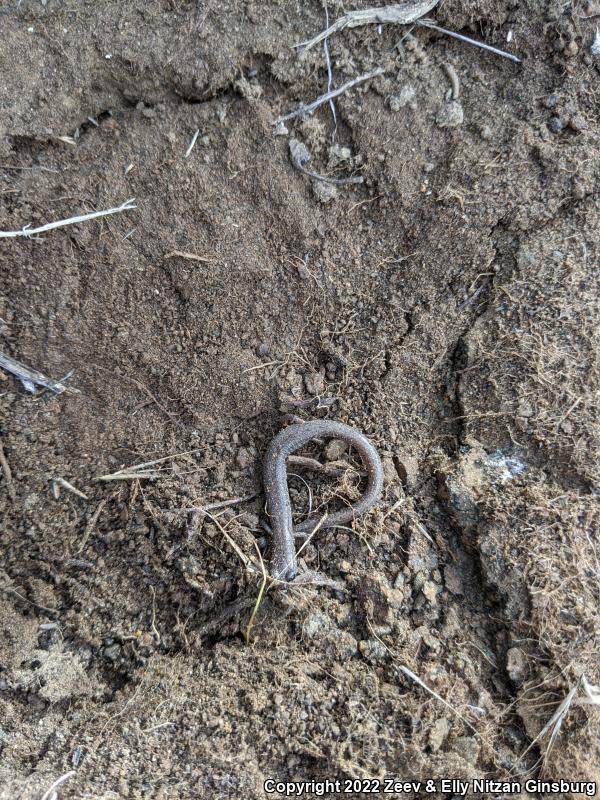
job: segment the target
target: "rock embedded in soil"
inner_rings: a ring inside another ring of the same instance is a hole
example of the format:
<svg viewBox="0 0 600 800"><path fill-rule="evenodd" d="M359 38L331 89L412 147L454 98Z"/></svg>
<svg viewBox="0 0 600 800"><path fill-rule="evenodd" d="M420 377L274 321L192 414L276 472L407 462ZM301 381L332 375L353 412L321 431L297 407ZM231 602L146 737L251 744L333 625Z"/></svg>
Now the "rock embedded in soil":
<svg viewBox="0 0 600 800"><path fill-rule="evenodd" d="M435 120L438 127L445 128L457 127L463 124L464 118L464 111L462 105L459 101L454 100L443 105L438 112Z"/></svg>
<svg viewBox="0 0 600 800"><path fill-rule="evenodd" d="M513 647L508 650L506 657L506 666L507 672L511 680L517 684L521 684L525 681L529 674L529 666L524 652L519 647Z"/></svg>

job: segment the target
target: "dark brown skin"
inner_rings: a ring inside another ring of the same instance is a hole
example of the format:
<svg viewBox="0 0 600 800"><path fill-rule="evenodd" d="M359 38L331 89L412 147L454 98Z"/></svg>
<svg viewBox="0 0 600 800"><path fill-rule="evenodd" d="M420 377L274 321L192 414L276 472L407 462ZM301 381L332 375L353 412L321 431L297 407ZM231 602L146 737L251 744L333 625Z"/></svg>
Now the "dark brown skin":
<svg viewBox="0 0 600 800"><path fill-rule="evenodd" d="M312 517L297 525L294 532L291 506L287 483L287 458L312 439L330 437L344 440L358 451L367 473L367 488L362 497L354 504L347 508L329 515L322 523L322 528L346 524L363 514L377 502L381 495L383 484L383 468L376 450L369 440L359 431L340 422L325 420L314 420L305 423L292 425L282 430L272 441L266 453L263 466L263 481L274 541L274 552L271 571L274 578L287 581L293 580L297 573L297 564L294 533L310 533L320 521Z"/></svg>

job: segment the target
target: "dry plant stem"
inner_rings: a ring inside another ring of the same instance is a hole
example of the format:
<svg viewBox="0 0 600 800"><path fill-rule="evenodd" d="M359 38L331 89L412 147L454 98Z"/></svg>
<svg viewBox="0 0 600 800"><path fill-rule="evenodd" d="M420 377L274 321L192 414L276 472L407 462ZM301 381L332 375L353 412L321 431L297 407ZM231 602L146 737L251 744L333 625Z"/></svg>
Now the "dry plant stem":
<svg viewBox="0 0 600 800"><path fill-rule="evenodd" d="M522 755L521 759L537 744L549 734L548 741L545 750L529 772L533 772L541 765L545 765L552 749L559 734L563 723L570 709L571 705L590 704L597 705L599 700L594 698L594 696L590 690L590 686L583 673L577 682L570 690L559 705L550 719L540 732L530 744ZM577 694L582 688L585 696L583 702L577 699Z"/></svg>
<svg viewBox="0 0 600 800"><path fill-rule="evenodd" d="M20 380L26 391L33 393L37 384L58 394L67 391L79 393L79 391L68 387L59 381L56 381L10 357L0 351L0 367L12 374Z"/></svg>
<svg viewBox="0 0 600 800"><path fill-rule="evenodd" d="M101 476L94 479L95 481L108 482L124 480L156 479L162 476L157 472L133 472L129 473L124 471L110 475Z"/></svg>
<svg viewBox="0 0 600 800"><path fill-rule="evenodd" d="M77 550L77 553L81 553L84 549L94 529L102 511L108 500L104 499L99 502L99 503L88 522L81 541Z"/></svg>
<svg viewBox="0 0 600 800"><path fill-rule="evenodd" d="M353 176L345 178L332 178L307 170L303 167L297 167L300 171L309 177L315 180L336 185L361 184L364 182L364 178L360 176Z"/></svg>
<svg viewBox="0 0 600 800"><path fill-rule="evenodd" d="M49 788L44 794L40 800L51 800L52 797L57 798L56 789L63 783L71 778L77 774L77 770L72 770L58 778Z"/></svg>
<svg viewBox="0 0 600 800"><path fill-rule="evenodd" d="M358 470L349 465L346 468L338 467L328 464L323 464L317 460L309 457L292 455L288 457L288 464L291 465L305 468L312 471L333 477L345 477L348 473L352 473L362 477L367 475L366 471L362 470Z"/></svg>
<svg viewBox="0 0 600 800"><path fill-rule="evenodd" d="M12 474L10 466L4 452L2 440L0 440L0 467L7 485L7 491L11 502L15 502L16 498L16 494L13 482Z"/></svg>
<svg viewBox="0 0 600 800"><path fill-rule="evenodd" d="M508 59L516 63L521 63L522 59L515 55L499 49L453 31L441 27L428 20L419 20L417 24L431 29L466 43L476 46L487 51Z"/></svg>
<svg viewBox="0 0 600 800"><path fill-rule="evenodd" d="M351 11L337 20L330 26L312 39L297 45L307 50L335 33L344 29L369 24L411 24L437 6L438 0L411 0L407 2L380 7L376 7Z"/></svg>
<svg viewBox="0 0 600 800"><path fill-rule="evenodd" d="M218 528L227 541L238 556L248 571L252 573L260 570L259 565L252 559L244 554L243 552L237 544L221 524L216 516L205 510L207 515Z"/></svg>
<svg viewBox="0 0 600 800"><path fill-rule="evenodd" d="M187 260L191 260L206 263L210 263L214 261L214 259L210 257L202 256L192 253L184 251L175 250L166 254L164 257L165 260L175 257L179 257Z"/></svg>
<svg viewBox="0 0 600 800"><path fill-rule="evenodd" d="M325 513L319 521L316 526L298 550L297 549L296 555L297 559L301 552L305 549L312 539L316 534L323 526L327 519L327 515Z"/></svg>
<svg viewBox="0 0 600 800"><path fill-rule="evenodd" d="M475 736L479 739L479 733L469 721L453 706L427 685L417 675L401 664L397 665L401 672L430 694L456 715L464 724L468 726Z"/></svg>
<svg viewBox="0 0 600 800"><path fill-rule="evenodd" d="M328 40L326 38L323 43L323 47L328 77L327 89L330 93L333 88L333 77L331 61L330 57ZM333 99L330 98L329 102L333 123L333 130L331 138L332 143L335 143L337 136L337 117L335 104ZM324 5L325 15L325 22L327 29L329 26L329 15L326 1Z"/></svg>
<svg viewBox="0 0 600 800"><path fill-rule="evenodd" d="M58 484L66 490L81 498L88 501L89 497L79 490L69 482L65 479L61 477L53 478L53 483Z"/></svg>
<svg viewBox="0 0 600 800"><path fill-rule="evenodd" d="M14 238L21 237L30 238L51 230L91 220L97 218L111 215L134 209L138 206L135 205L135 198L131 198L119 206L105 210L93 212L45 224L37 228L32 228L28 225L17 231L0 231L0 238Z"/></svg>
<svg viewBox="0 0 600 800"><path fill-rule="evenodd" d="M183 507L171 509L170 510L174 511L190 513L196 512L197 513L216 510L236 505L256 499L261 493L254 493L254 494L222 501L206 504L205 506Z"/></svg>
<svg viewBox="0 0 600 800"><path fill-rule="evenodd" d="M427 692L446 707L462 721L473 733L478 738L480 738L478 731L458 710L436 692L428 686L425 682L409 669L401 664L396 663L397 668L407 677ZM366 622L371 633L383 646L390 655L395 659L396 655L374 631L369 621Z"/></svg>
<svg viewBox="0 0 600 800"><path fill-rule="evenodd" d="M187 159L190 155L195 145L200 132L198 128L194 134L186 151L184 157L185 158Z"/></svg>
<svg viewBox="0 0 600 800"><path fill-rule="evenodd" d="M153 460L141 463L119 470L114 473L101 476L94 479L96 481L101 481L105 482L117 480L122 480L140 478L150 478L159 476L158 471L147 471L146 468L167 462L180 457L197 453L201 449L193 449L195 450L185 451Z"/></svg>
<svg viewBox="0 0 600 800"><path fill-rule="evenodd" d="M263 576L262 579L258 595L245 631L244 637L246 645L248 645L250 641L250 635L256 615L260 606L266 587L268 576L260 550L256 542L253 542L259 558Z"/></svg>
<svg viewBox="0 0 600 800"><path fill-rule="evenodd" d="M347 91L357 85L382 74L386 71L380 67L356 77L339 87L320 96L315 100L308 104L302 104L296 110L278 118L272 122L276 126L291 119L313 113L319 107L323 104Z"/></svg>

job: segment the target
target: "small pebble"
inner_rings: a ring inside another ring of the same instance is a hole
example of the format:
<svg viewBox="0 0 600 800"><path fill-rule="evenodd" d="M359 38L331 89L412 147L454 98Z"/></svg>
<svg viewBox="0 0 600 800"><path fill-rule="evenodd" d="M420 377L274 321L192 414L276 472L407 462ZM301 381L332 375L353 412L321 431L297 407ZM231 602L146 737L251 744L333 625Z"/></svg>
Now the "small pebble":
<svg viewBox="0 0 600 800"><path fill-rule="evenodd" d="M555 116L550 119L548 125L549 129L554 133L561 133L564 127L562 120L557 116Z"/></svg>
<svg viewBox="0 0 600 800"><path fill-rule="evenodd" d="M334 439L329 441L325 448L325 457L327 461L339 461L348 450L348 445L345 441L338 439Z"/></svg>
<svg viewBox="0 0 600 800"><path fill-rule="evenodd" d="M440 108L436 116L436 124L441 128L462 126L464 119L464 112L461 103L457 101L451 101Z"/></svg>
<svg viewBox="0 0 600 800"><path fill-rule="evenodd" d="M579 47L576 41L573 38L563 49L563 53L567 58L571 58L577 55L579 51Z"/></svg>
<svg viewBox="0 0 600 800"><path fill-rule="evenodd" d="M257 349L257 355L260 357L266 357L270 355L270 349L268 344L264 342L260 343Z"/></svg>
<svg viewBox="0 0 600 800"><path fill-rule="evenodd" d="M241 447L238 451L236 457L236 463L239 468L243 470L249 467L253 462L253 457L249 450L245 447Z"/></svg>
<svg viewBox="0 0 600 800"><path fill-rule="evenodd" d="M587 128L587 124L585 120L581 114L576 113L571 116L568 123L568 127L572 130L576 132L581 132Z"/></svg>
<svg viewBox="0 0 600 800"><path fill-rule="evenodd" d="M544 99L543 104L546 108L551 109L556 107L559 103L559 96L555 93L553 93Z"/></svg>

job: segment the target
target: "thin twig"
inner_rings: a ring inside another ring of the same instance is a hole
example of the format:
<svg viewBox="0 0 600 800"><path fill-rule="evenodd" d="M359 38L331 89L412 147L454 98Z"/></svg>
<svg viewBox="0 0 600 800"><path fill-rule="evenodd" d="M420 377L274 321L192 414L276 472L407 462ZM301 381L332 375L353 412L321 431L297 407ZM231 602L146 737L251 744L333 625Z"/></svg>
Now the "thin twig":
<svg viewBox="0 0 600 800"><path fill-rule="evenodd" d="M135 472L130 472L120 471L117 473L98 477L93 480L96 481L107 482L148 479L155 479L162 477L160 473L155 471Z"/></svg>
<svg viewBox="0 0 600 800"><path fill-rule="evenodd" d="M323 47L327 71L328 78L327 89L329 93L334 89L331 60L330 56L328 39L324 38ZM331 138L332 143L335 143L337 136L337 117L335 104L333 98L329 98L329 104L333 121L333 130ZM329 18L327 2L324 5L326 27L329 28Z"/></svg>
<svg viewBox="0 0 600 800"><path fill-rule="evenodd" d="M327 514L324 514L310 534L298 550L297 550L296 555L297 559L300 554L306 547L325 522L327 518Z"/></svg>
<svg viewBox="0 0 600 800"><path fill-rule="evenodd" d="M50 800L54 797L57 797L56 789L63 783L71 778L77 774L77 770L72 770L61 776L56 780L54 782L44 794L40 800Z"/></svg>
<svg viewBox="0 0 600 800"><path fill-rule="evenodd" d="M54 229L84 222L89 220L114 214L134 209L138 206L134 205L135 198L131 198L119 206L105 210L93 212L45 224L37 228L32 228L28 225L17 231L0 231L0 238L14 238L21 237L30 238L37 235Z"/></svg>
<svg viewBox="0 0 600 800"><path fill-rule="evenodd" d="M79 390L66 386L60 381L56 381L10 357L0 351L0 368L4 369L12 374L20 380L25 390L31 393L35 392L36 385L39 385L56 393L59 394L65 391L79 393ZM65 377L70 377L71 373Z"/></svg>
<svg viewBox="0 0 600 800"><path fill-rule="evenodd" d="M402 673L413 681L455 714L464 724L468 726L476 737L479 738L479 734L477 730L458 710L432 689L420 678L414 673L406 667L401 664L397 664L396 666Z"/></svg>
<svg viewBox="0 0 600 800"><path fill-rule="evenodd" d="M174 250L165 255L164 258L166 260L175 257L183 258L183 259L196 261L210 263L214 262L214 259L210 257L202 256L192 253L184 251Z"/></svg>
<svg viewBox="0 0 600 800"><path fill-rule="evenodd" d="M322 182L337 185L360 184L364 183L364 178L361 176L352 176L344 178L333 178L310 171L300 166L299 170L309 177Z"/></svg>
<svg viewBox="0 0 600 800"><path fill-rule="evenodd" d="M107 502L107 499L102 499L91 516L86 526L82 539L76 552L81 553L85 547L90 536L93 531L103 509Z"/></svg>
<svg viewBox="0 0 600 800"><path fill-rule="evenodd" d="M194 134L186 151L184 157L185 158L187 159L190 155L195 145L200 132L198 128Z"/></svg>
<svg viewBox="0 0 600 800"><path fill-rule="evenodd" d="M4 451L2 440L0 438L0 464L7 486L7 491L11 502L15 502L16 496L15 488L13 484L12 472Z"/></svg>
<svg viewBox="0 0 600 800"><path fill-rule="evenodd" d="M346 467L338 467L328 463L324 464L313 458L304 456L290 455L287 460L288 464L308 469L314 472L320 473L332 477L345 477L349 472L357 475L363 477L367 475L366 470L359 470L349 465Z"/></svg>
<svg viewBox="0 0 600 800"><path fill-rule="evenodd" d="M207 515L218 528L244 565L249 572L254 572L260 569L258 564L251 558L245 555L241 549L221 524L216 516L207 511L204 511Z"/></svg>
<svg viewBox="0 0 600 800"><path fill-rule="evenodd" d="M0 590L4 591L16 597L22 601L28 603L34 607L49 613L58 614L58 609L50 608L37 603L31 600L18 592L10 586L0 584Z"/></svg>
<svg viewBox="0 0 600 800"><path fill-rule="evenodd" d="M262 493L258 492L253 494L245 496L207 504L204 506L182 507L171 509L170 511L191 513L196 512L201 513L201 512L217 510L223 508L232 506L251 501L257 498Z"/></svg>
<svg viewBox="0 0 600 800"><path fill-rule="evenodd" d="M462 721L466 725L467 725L476 737L480 739L480 735L476 728L452 705L431 688L418 676L402 664L395 662L395 666L407 677L418 685L446 707ZM379 641L390 655L395 659L397 658L396 653L386 645L384 641L376 634L371 625L369 620L367 620L368 627L373 636Z"/></svg>
<svg viewBox="0 0 600 800"><path fill-rule="evenodd" d="M186 451L130 466L117 471L114 473L100 476L94 479L96 481L108 482L118 480L123 480L135 478L151 478L160 476L159 472L155 471L149 471L145 468L156 466L183 456L194 454L201 451L195 448L194 450Z"/></svg>
<svg viewBox="0 0 600 800"><path fill-rule="evenodd" d="M85 500L89 500L88 496L78 489L65 479L61 477L53 478L53 483L57 484L61 486L68 491Z"/></svg>
<svg viewBox="0 0 600 800"><path fill-rule="evenodd" d="M513 61L520 64L523 60L517 56L466 36L450 30L436 25L428 19L423 20L419 20L417 24L431 29L457 39Z"/></svg>
<svg viewBox="0 0 600 800"><path fill-rule="evenodd" d="M308 104L302 104L294 111L280 117L273 121L274 126L296 117L312 113L324 103L342 94L355 86L380 75L385 72L384 68L378 67L376 69L356 77L336 89L327 92Z"/></svg>

